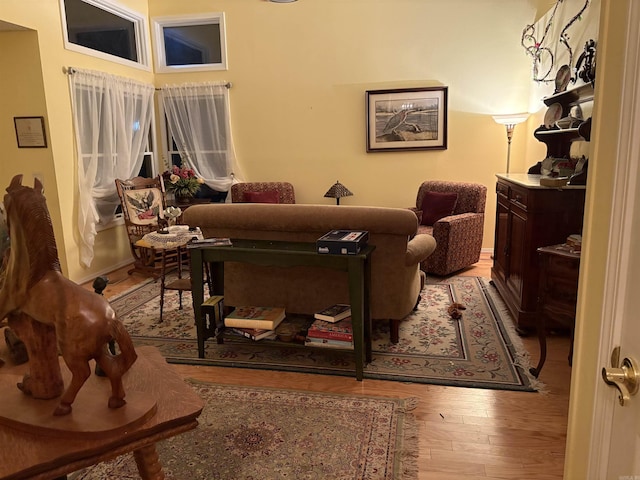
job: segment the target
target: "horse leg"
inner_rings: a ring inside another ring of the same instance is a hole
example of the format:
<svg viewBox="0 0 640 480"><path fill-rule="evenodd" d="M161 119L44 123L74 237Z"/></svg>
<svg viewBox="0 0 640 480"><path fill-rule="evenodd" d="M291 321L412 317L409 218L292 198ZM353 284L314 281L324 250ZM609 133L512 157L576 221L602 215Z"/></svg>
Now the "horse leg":
<svg viewBox="0 0 640 480"><path fill-rule="evenodd" d="M122 378L123 373L120 368L117 367L113 357L104 352L95 360L97 364L107 377L109 378L112 392L108 402L108 406L113 409L121 407L126 404L126 400L124 400L125 394Z"/></svg>
<svg viewBox="0 0 640 480"><path fill-rule="evenodd" d="M59 362L56 339L56 332L53 326L38 322L28 315L21 312L8 314L9 325L24 343L29 357L29 371L24 377L22 382L18 384L18 388L26 394L38 399L50 399L60 396L64 389L64 385Z"/></svg>
<svg viewBox="0 0 640 480"><path fill-rule="evenodd" d="M91 374L89 363L79 359L74 359L74 361L69 361L65 360L72 374L72 378L68 387L62 396L59 404L53 413L58 416L69 414L72 409L71 405L74 401L79 391Z"/></svg>

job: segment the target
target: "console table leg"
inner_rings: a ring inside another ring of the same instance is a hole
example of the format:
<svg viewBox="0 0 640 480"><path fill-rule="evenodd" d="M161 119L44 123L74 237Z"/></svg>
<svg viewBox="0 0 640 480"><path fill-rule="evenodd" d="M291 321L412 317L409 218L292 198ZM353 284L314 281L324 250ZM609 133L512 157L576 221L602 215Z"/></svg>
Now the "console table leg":
<svg viewBox="0 0 640 480"><path fill-rule="evenodd" d="M155 444L151 444L134 451L134 456L140 476L142 480L164 480L165 477L162 468L155 446Z"/></svg>

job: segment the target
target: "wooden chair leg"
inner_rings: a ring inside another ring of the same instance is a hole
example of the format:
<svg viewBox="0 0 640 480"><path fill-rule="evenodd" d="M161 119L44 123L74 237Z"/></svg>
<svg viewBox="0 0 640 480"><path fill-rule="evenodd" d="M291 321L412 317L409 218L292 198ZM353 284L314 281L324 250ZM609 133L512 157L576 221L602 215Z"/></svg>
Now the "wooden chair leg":
<svg viewBox="0 0 640 480"><path fill-rule="evenodd" d="M397 344L399 341L399 328L400 320L396 320L393 319L389 320L390 332L390 340L392 344Z"/></svg>

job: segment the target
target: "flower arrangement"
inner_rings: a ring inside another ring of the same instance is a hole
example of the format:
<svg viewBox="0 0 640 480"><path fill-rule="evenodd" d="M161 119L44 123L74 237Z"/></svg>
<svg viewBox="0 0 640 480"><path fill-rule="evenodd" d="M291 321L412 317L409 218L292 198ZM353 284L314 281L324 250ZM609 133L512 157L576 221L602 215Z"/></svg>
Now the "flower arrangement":
<svg viewBox="0 0 640 480"><path fill-rule="evenodd" d="M171 170L163 171L163 179L167 190L174 193L175 197L192 197L196 195L205 181L201 178L197 177L193 169L189 168L184 164L179 167L175 164Z"/></svg>

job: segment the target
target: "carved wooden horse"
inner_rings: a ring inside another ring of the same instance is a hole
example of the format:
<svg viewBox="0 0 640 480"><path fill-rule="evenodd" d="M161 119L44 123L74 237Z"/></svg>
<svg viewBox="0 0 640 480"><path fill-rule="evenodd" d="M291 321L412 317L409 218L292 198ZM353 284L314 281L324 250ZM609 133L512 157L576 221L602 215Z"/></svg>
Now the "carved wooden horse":
<svg viewBox="0 0 640 480"><path fill-rule="evenodd" d="M0 288L0 319L9 316L10 326L12 320L21 321L30 320L54 328L59 350L72 375L71 382L64 392L54 415L68 414L79 390L91 374L89 362L93 358L110 380L112 392L108 402L109 408L118 408L126 403L122 377L135 361L137 357L130 337L108 302L101 296L80 286L64 277L61 272L54 234L41 182L35 178L33 189L22 185L22 174L13 178L4 198L4 202L11 245L4 275L4 280ZM114 339L120 348L119 355L113 355L108 351L107 344ZM34 342L21 338L26 344L42 342L38 337L41 328L26 329L34 333ZM17 386L26 393L31 395L32 389L26 380ZM29 356L38 355L38 348L29 349Z"/></svg>

